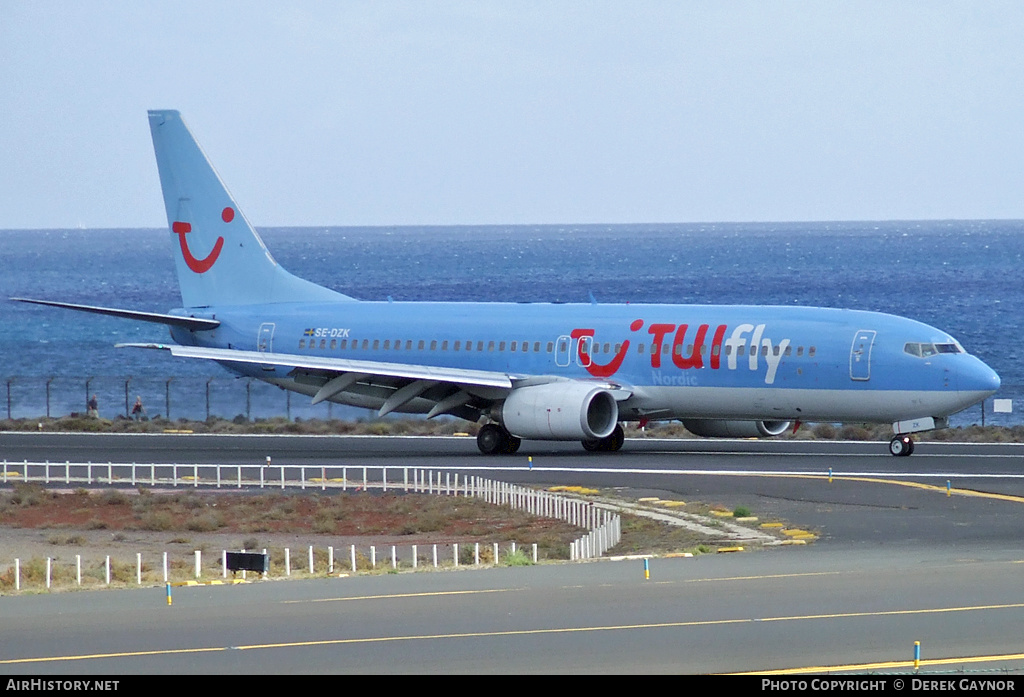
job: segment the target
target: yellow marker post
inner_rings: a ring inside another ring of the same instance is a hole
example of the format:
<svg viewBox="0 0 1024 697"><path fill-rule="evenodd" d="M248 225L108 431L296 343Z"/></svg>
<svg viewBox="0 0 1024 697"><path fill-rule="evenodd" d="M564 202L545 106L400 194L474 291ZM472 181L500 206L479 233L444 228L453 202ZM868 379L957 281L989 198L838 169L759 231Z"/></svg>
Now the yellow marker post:
<svg viewBox="0 0 1024 697"><path fill-rule="evenodd" d="M645 580L649 580L650 576L649 567L649 561L648 559L644 559L644 566Z"/></svg>
<svg viewBox="0 0 1024 697"><path fill-rule="evenodd" d="M919 670L920 660L920 650L921 648L920 641L915 641L914 654L914 670L917 671Z"/></svg>
<svg viewBox="0 0 1024 697"><path fill-rule="evenodd" d="M528 457L529 469L532 470L533 461L531 456Z"/></svg>
<svg viewBox="0 0 1024 697"><path fill-rule="evenodd" d="M829 467L829 478L828 480L830 484L833 482L833 471L832 467Z"/></svg>
<svg viewBox="0 0 1024 697"><path fill-rule="evenodd" d="M950 480L947 480L947 497L951 497L951 484Z"/></svg>
<svg viewBox="0 0 1024 697"><path fill-rule="evenodd" d="M172 601L171 584L168 582L166 585L166 591L167 605L170 606L172 605Z"/></svg>

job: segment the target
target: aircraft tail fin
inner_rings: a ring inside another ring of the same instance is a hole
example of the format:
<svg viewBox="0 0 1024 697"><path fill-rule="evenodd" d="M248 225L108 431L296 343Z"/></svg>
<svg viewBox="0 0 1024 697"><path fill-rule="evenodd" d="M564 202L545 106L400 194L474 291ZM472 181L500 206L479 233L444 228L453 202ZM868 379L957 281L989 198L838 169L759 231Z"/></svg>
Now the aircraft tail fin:
<svg viewBox="0 0 1024 697"><path fill-rule="evenodd" d="M259 236L240 210L178 112L173 110L149 111L150 126L169 226L174 240L176 270L184 307L198 307L308 301L344 301L352 298L292 275L275 261Z"/></svg>

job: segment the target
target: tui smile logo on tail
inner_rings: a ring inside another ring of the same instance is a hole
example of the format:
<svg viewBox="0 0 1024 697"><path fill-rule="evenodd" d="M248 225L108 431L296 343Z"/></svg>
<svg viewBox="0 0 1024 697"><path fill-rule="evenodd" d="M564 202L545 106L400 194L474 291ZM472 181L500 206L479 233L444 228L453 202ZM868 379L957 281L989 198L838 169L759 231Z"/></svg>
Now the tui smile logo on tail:
<svg viewBox="0 0 1024 697"><path fill-rule="evenodd" d="M210 254L202 259L197 259L192 253L184 236L192 230L190 222L175 221L172 226L172 231L178 235L182 255L188 267L194 272L198 274L204 273L210 269L219 257L223 247L224 237L218 237ZM230 222L234 217L234 210L230 207L226 207L222 213L222 219L226 222Z"/></svg>

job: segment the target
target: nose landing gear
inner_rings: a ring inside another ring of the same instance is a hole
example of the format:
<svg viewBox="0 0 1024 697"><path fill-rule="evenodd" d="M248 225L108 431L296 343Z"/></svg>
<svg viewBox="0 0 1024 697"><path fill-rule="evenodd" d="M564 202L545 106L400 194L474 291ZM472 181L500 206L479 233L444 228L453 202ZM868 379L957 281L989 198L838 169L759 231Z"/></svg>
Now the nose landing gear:
<svg viewBox="0 0 1024 697"><path fill-rule="evenodd" d="M894 456L902 457L911 455L914 451L914 442L910 436L905 434L897 434L890 442L889 447L890 453Z"/></svg>

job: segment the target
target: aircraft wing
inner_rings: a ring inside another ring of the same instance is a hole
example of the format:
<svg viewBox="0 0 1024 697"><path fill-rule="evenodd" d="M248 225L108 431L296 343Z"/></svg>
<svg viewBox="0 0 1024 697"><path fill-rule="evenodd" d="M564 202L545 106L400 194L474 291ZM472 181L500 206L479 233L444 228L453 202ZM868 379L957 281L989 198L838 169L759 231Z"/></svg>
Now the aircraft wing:
<svg viewBox="0 0 1024 697"><path fill-rule="evenodd" d="M383 415L398 409L411 400L421 396L436 400L427 417L448 413L460 415L460 411L474 401L473 394L487 401L499 400L519 384L541 384L565 379L553 377L520 375L492 371L410 364L332 358L295 354L269 353L231 349L185 346L174 344L117 344L118 348L141 348L167 350L174 356L227 362L291 368L298 371L309 371L322 376L325 381L313 398L314 405L368 379L383 379L393 391L378 412ZM617 402L628 398L632 393L632 388L619 384L608 384ZM434 388L439 386L449 387L439 395Z"/></svg>
<svg viewBox="0 0 1024 697"><path fill-rule="evenodd" d="M326 358L293 354L268 353L242 350L184 346L173 344L117 344L116 347L163 349L178 357L198 358L229 362L280 366L343 373L361 373L400 378L432 380L484 387L512 388L512 379L508 374L487 371L402 364L398 363Z"/></svg>

